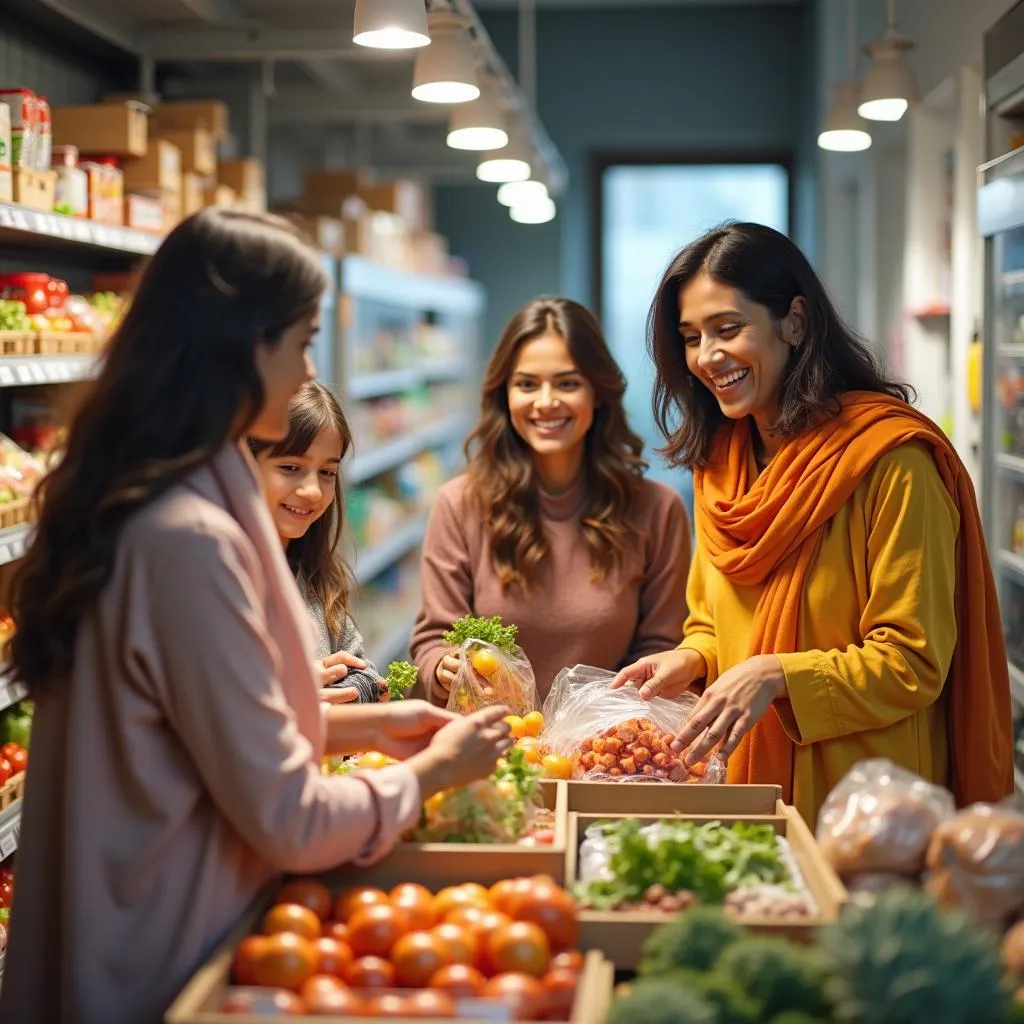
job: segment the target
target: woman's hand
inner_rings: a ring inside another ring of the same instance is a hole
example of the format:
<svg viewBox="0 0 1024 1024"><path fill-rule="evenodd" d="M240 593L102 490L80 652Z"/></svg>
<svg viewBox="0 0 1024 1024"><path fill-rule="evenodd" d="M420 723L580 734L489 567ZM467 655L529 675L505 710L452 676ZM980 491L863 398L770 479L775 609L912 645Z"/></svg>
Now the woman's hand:
<svg viewBox="0 0 1024 1024"><path fill-rule="evenodd" d="M437 733L457 720L459 716L421 700L404 700L380 709L376 723L378 734L375 749L398 760L405 760L431 745Z"/></svg>
<svg viewBox="0 0 1024 1024"><path fill-rule="evenodd" d="M459 660L455 648L451 648L440 660L435 671L435 677L439 687L444 694L449 694L459 669Z"/></svg>
<svg viewBox="0 0 1024 1024"><path fill-rule="evenodd" d="M315 666L320 682L321 688L329 687L346 677L350 668L359 669L366 669L366 661L344 651L338 651L324 659L315 662Z"/></svg>
<svg viewBox="0 0 1024 1024"><path fill-rule="evenodd" d="M670 651L646 656L620 670L611 684L610 689L617 689L629 684L636 686L642 699L650 700L657 696L673 699L680 696L689 689L692 684L707 676L707 665L702 655L691 649L675 649Z"/></svg>
<svg viewBox="0 0 1024 1024"><path fill-rule="evenodd" d="M508 724L502 720L510 713L507 707L491 706L466 716L453 716L433 737L429 747L410 761L420 780L423 798L443 789L459 786L489 775L494 771L497 761L510 750L513 744Z"/></svg>
<svg viewBox="0 0 1024 1024"><path fill-rule="evenodd" d="M349 686L350 687L340 687L322 688L320 692L320 699L322 704L330 705L352 703L357 702L360 694L358 688Z"/></svg>
<svg viewBox="0 0 1024 1024"><path fill-rule="evenodd" d="M701 761L721 743L718 753L724 760L734 751L742 739L763 716L774 700L784 697L787 692L785 673L780 659L775 655L756 655L727 670L702 695L691 718L672 743L672 748L677 751L686 750L685 763L691 766Z"/></svg>

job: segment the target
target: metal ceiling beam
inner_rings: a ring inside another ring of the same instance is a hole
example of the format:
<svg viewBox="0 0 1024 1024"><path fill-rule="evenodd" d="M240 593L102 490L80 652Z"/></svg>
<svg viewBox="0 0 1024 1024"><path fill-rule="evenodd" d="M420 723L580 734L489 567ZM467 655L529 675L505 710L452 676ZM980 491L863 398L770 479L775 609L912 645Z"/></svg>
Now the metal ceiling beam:
<svg viewBox="0 0 1024 1024"><path fill-rule="evenodd" d="M209 24L241 27L258 24L241 9L233 0L177 0L196 17Z"/></svg>
<svg viewBox="0 0 1024 1024"><path fill-rule="evenodd" d="M411 62L415 56L407 51L390 51L358 46L351 41L351 30L285 30L253 29L249 31L204 28L199 30L153 29L147 35L147 43L153 57L159 62L245 62L272 59L280 61L328 60L399 61Z"/></svg>
<svg viewBox="0 0 1024 1024"><path fill-rule="evenodd" d="M349 97L329 95L320 90L297 87L281 87L270 103L268 112L271 124L379 124L387 122L441 124L447 123L450 112L444 106L416 102L407 92L375 94L370 93Z"/></svg>
<svg viewBox="0 0 1024 1024"><path fill-rule="evenodd" d="M104 0L89 0L88 4L81 0L36 0L40 5L84 31L129 54L141 57L147 54L145 37L140 23L126 16Z"/></svg>

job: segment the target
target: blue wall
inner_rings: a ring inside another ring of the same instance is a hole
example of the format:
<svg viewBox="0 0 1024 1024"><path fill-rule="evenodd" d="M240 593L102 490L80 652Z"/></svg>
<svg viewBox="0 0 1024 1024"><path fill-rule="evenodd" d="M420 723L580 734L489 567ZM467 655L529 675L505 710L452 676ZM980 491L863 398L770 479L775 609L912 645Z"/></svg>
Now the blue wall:
<svg viewBox="0 0 1024 1024"><path fill-rule="evenodd" d="M450 237L454 252L468 260L473 276L488 287L487 339L490 346L513 311L539 293L561 293L587 303L591 302L591 154L604 151L790 150L797 165L797 237L813 258L816 231L815 190L815 139L818 108L814 2L799 6L643 8L590 11L540 11L537 23L538 106L541 118L568 165L571 181L555 222L541 226L514 225L495 200L493 187L480 185L440 188L437 197L438 230ZM483 17L489 33L513 73L517 67L516 15L511 12L494 12Z"/></svg>

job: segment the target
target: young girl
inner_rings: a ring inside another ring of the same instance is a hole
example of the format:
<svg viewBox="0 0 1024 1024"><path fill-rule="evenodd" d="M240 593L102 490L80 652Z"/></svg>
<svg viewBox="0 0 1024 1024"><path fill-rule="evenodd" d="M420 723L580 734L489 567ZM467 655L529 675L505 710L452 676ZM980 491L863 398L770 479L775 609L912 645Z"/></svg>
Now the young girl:
<svg viewBox="0 0 1024 1024"><path fill-rule="evenodd" d="M445 704L458 667L455 653L443 641L444 630L463 615L502 616L519 627L519 639L534 668L541 700L560 669L580 663L615 671L636 658L680 642L690 545L687 518L681 500L666 487L643 478L642 441L631 431L623 408L624 378L609 351L598 321L583 306L562 298L534 300L512 318L494 352L485 375L481 418L467 445L468 472L443 486L432 511L424 544L422 576L423 606L412 637L411 651L433 702Z"/></svg>
<svg viewBox="0 0 1024 1024"><path fill-rule="evenodd" d="M351 432L341 407L329 389L315 380L304 385L289 404L289 430L286 439L273 443L252 438L248 442L260 469L271 517L316 626L318 667L323 685L343 690L337 696L367 704L388 699L388 690L373 666L365 661L363 639L347 610L353 589L353 577L338 552L343 526L343 497L340 480L340 465L351 444Z"/></svg>

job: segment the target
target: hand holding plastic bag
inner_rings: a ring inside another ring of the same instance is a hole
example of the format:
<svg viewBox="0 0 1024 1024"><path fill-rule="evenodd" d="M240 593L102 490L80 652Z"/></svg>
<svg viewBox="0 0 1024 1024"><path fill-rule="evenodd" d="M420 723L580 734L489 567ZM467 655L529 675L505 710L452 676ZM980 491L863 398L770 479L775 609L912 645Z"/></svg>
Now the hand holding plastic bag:
<svg viewBox="0 0 1024 1024"><path fill-rule="evenodd" d="M545 728L540 738L541 749L571 759L574 778L592 781L706 783L725 782L725 764L714 755L705 762L687 768L683 753L672 750L670 744L693 712L697 698L687 694L677 700L658 698L643 700L634 688L609 689L616 673L580 665L560 671L543 706Z"/></svg>
<svg viewBox="0 0 1024 1024"><path fill-rule="evenodd" d="M459 667L448 696L447 709L460 714L467 714L488 706L505 705L511 714L523 715L536 708L537 699L535 677L531 664L520 647L515 646L512 653L481 640L466 639L461 646L458 655Z"/></svg>
<svg viewBox="0 0 1024 1024"><path fill-rule="evenodd" d="M947 791L902 768L884 757L860 762L850 769L827 797L819 816L816 837L827 860L842 875L870 873L897 874L917 874L924 868L926 852L934 830L954 815L955 807L952 795Z"/></svg>

